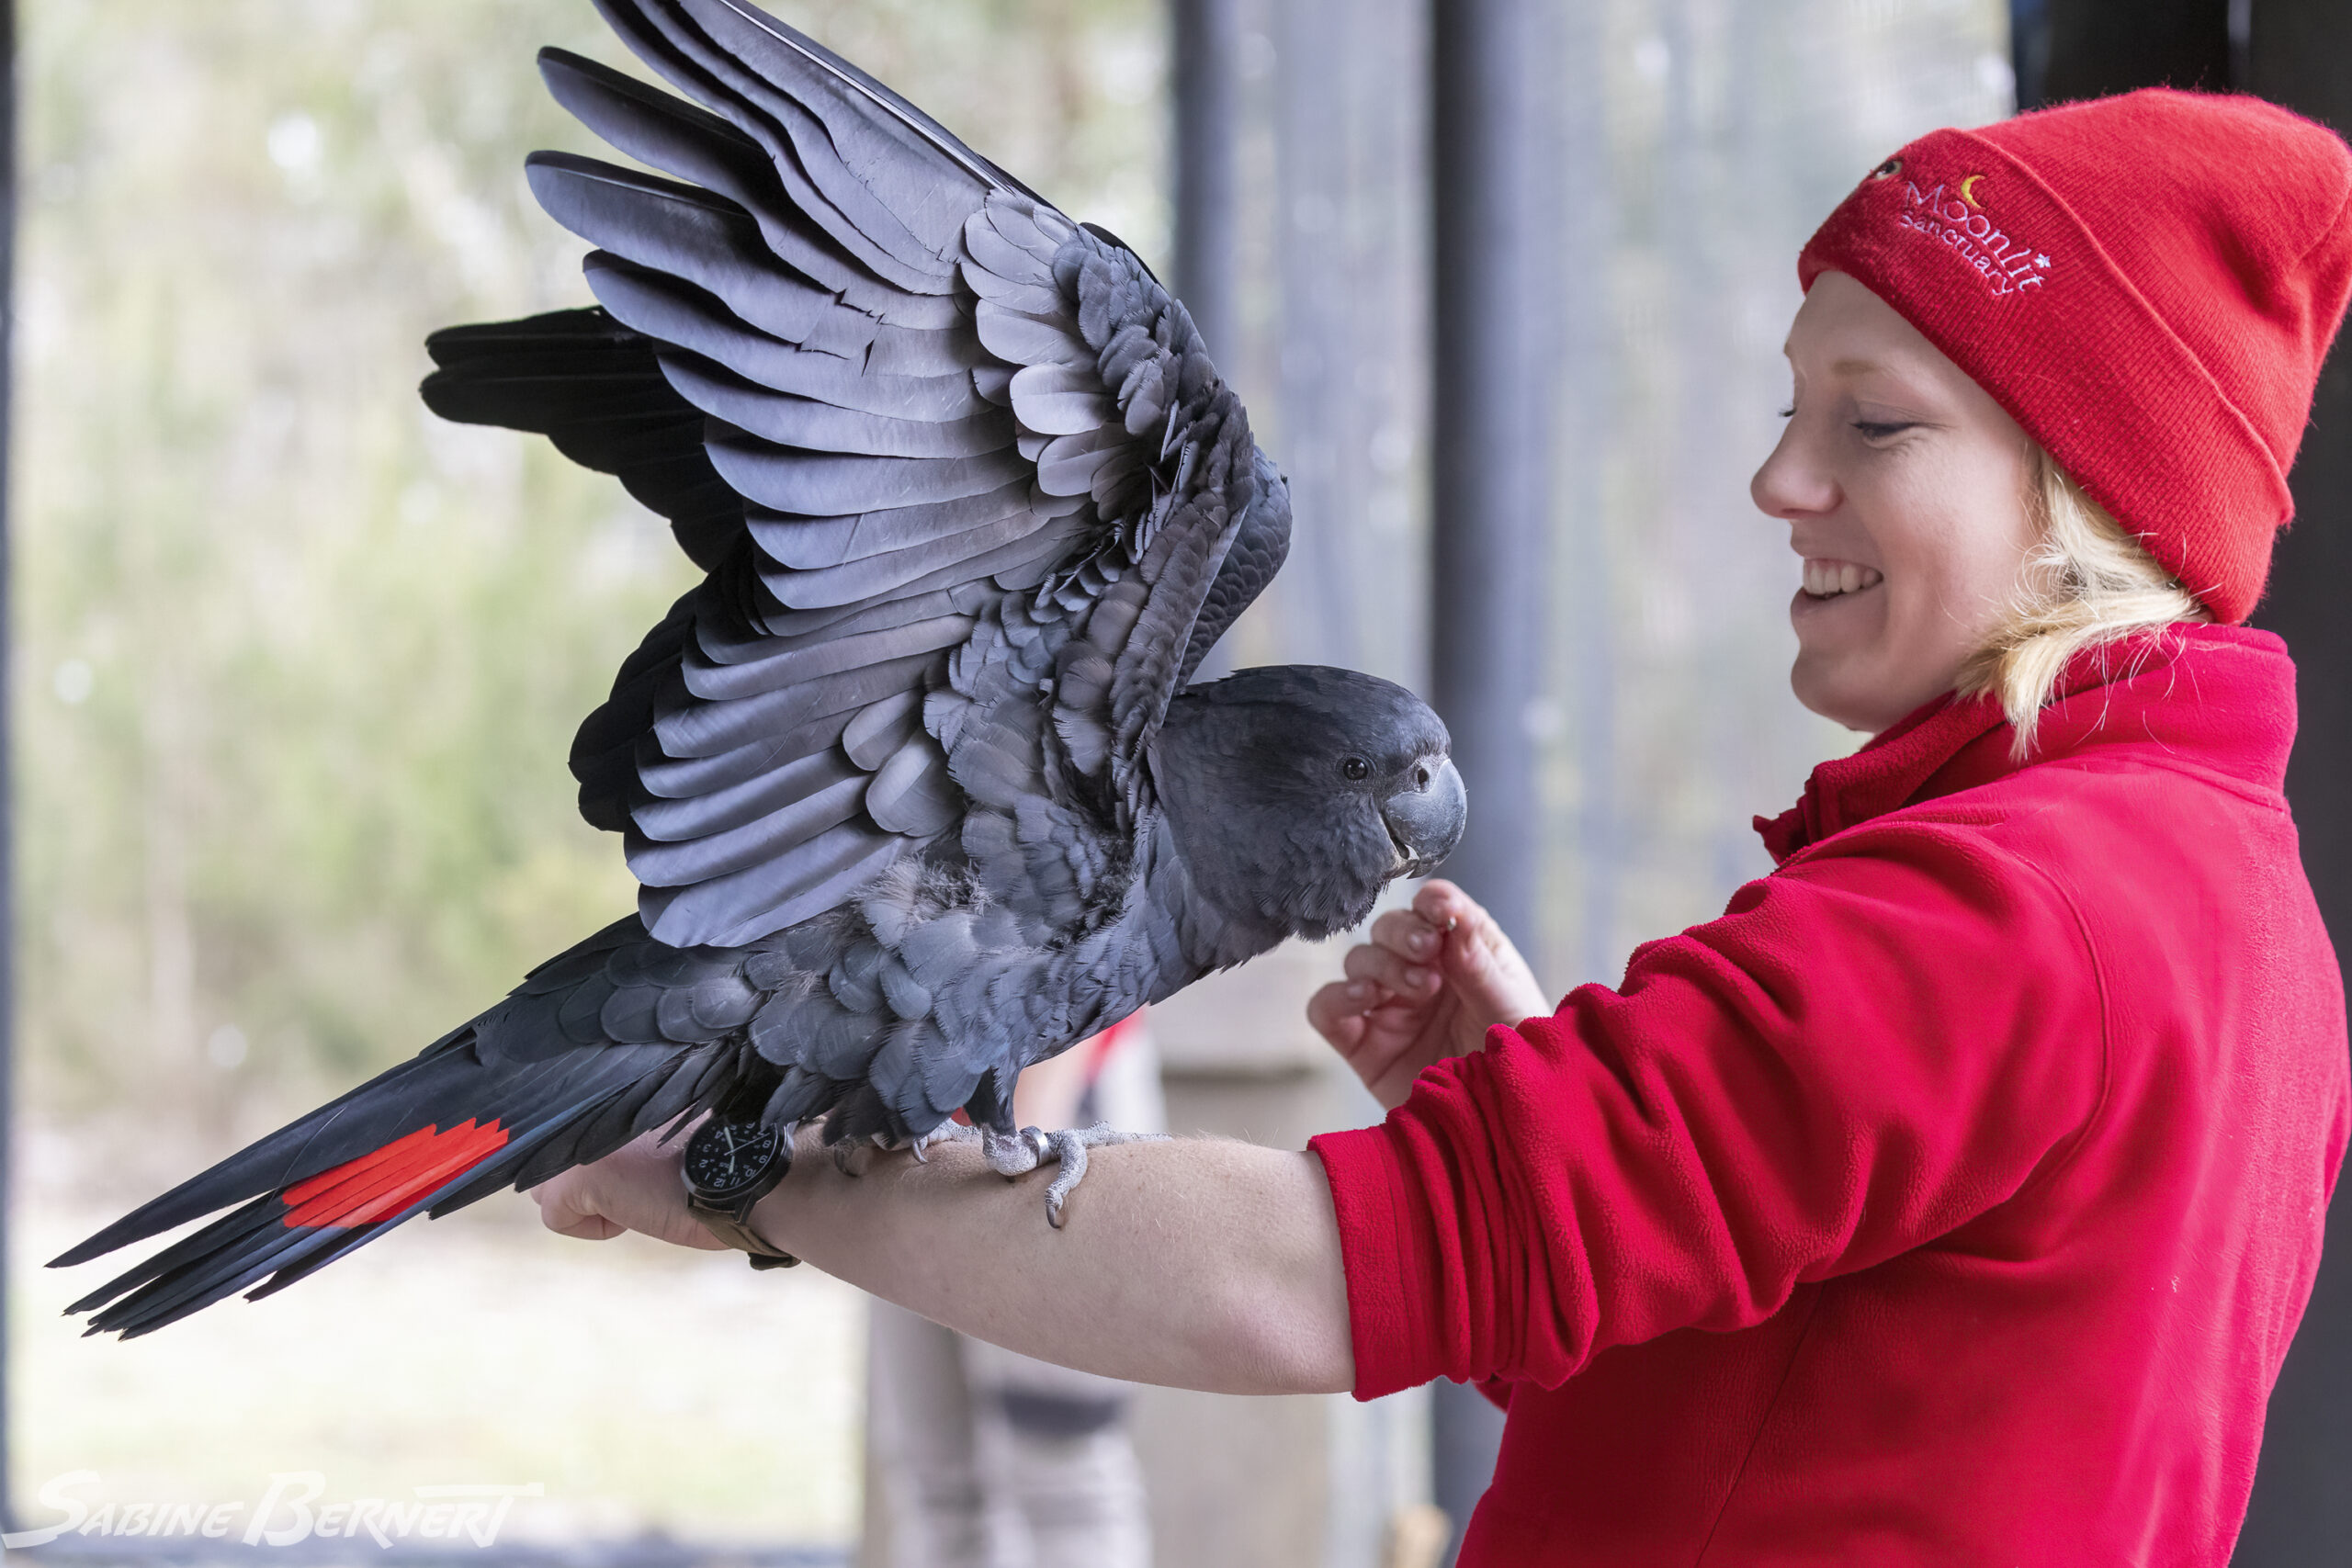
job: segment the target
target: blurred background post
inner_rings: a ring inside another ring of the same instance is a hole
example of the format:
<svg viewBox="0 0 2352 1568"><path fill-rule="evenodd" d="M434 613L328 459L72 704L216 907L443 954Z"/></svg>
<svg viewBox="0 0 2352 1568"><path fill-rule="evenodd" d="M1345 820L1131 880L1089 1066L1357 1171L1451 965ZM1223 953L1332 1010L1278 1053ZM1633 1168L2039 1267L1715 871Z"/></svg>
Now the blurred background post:
<svg viewBox="0 0 2352 1568"><path fill-rule="evenodd" d="M657 520L533 440L434 422L413 397L429 328L584 302L576 243L536 211L520 176L529 149L592 145L541 93L529 57L544 42L628 65L580 0L22 1L10 506L17 974L6 1478L20 1520L51 1477L94 1468L108 1497L245 1498L275 1470L321 1470L337 1497L450 1481L543 1482L509 1533L662 1561L846 1562L861 1520L862 1303L810 1269L769 1276L628 1241L592 1248L544 1235L527 1202L488 1203L366 1250L297 1291L128 1345L76 1339L57 1309L89 1284L38 1269L66 1239L435 1037L630 900L617 852L572 813L568 740L637 637L690 577ZM1230 640L1229 660L1353 663L1430 693L1460 731L1478 839L1456 869L1502 908L1552 990L1617 976L1634 942L1708 917L1767 861L1747 826L1854 739L1798 709L1785 685L1792 558L1747 502L1746 478L1775 436L1798 243L1863 170L1922 129L1991 120L2042 91L2078 91L2164 29L2116 1L1952 0L769 0L1067 208L1121 234L1177 284L1295 488L1293 563ZM1475 1402L1236 1399L1149 1391L1136 1414L1158 1560L1166 1564L1425 1564L1487 1464ZM1170 1125L1284 1143L1377 1112L1304 1027L1303 998L1336 969L1338 946L1281 952L1155 1011ZM2346 1298L2339 1247L2283 1389L2247 1551L2302 1563L2296 1542L2344 1540ZM2347 392L2339 354L2298 479L2304 503L2269 611L2313 671L2342 666ZM2257 89L2346 126L2344 10L2332 0L2212 0L2178 31ZM2324 905L2352 897L2352 818L2335 807L2352 714L2337 679L2307 703L2295 787Z"/></svg>

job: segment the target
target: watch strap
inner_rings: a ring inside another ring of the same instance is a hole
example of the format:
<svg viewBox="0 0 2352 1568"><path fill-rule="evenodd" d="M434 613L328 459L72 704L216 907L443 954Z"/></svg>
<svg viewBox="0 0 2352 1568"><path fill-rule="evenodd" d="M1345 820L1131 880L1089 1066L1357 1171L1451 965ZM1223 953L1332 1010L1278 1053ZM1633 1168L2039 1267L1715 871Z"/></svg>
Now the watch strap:
<svg viewBox="0 0 2352 1568"><path fill-rule="evenodd" d="M730 1214L704 1205L690 1199L688 1207L716 1236L727 1245L748 1253L751 1268L764 1269L796 1266L799 1259L777 1247L762 1236L744 1220L739 1220Z"/></svg>

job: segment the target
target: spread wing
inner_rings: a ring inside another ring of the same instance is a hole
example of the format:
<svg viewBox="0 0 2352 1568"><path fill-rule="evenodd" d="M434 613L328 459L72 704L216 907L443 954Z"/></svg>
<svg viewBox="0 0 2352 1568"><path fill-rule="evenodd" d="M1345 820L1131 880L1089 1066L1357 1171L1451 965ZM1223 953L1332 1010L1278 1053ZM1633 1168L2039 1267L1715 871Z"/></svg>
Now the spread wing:
<svg viewBox="0 0 2352 1568"><path fill-rule="evenodd" d="M600 9L639 57L703 107L559 50L540 57L553 95L604 140L673 180L563 153L534 154L529 179L549 214L595 244L586 274L602 308L435 333L426 401L447 417L537 429L663 513L707 578L650 634L580 732L572 760L588 820L623 832L647 928L673 945L738 945L836 907L910 852L956 837L976 803L1004 816L1030 801L1120 828L1148 798L1142 757L1174 691L1279 565L1288 539L1287 494L1180 305L1114 238L1074 223L890 91L789 28L735 0L600 0Z"/></svg>

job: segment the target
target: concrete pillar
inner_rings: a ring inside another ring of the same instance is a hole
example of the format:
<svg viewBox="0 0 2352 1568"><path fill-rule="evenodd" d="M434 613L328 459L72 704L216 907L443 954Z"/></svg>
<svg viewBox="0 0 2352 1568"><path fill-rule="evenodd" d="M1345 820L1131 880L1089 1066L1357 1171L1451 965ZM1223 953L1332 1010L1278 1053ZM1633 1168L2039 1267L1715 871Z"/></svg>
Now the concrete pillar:
<svg viewBox="0 0 2352 1568"><path fill-rule="evenodd" d="M1538 882L1536 744L1532 724L1542 694L1543 587L1554 502L1552 459L1559 370L1559 106L1550 6L1540 0L1436 0L1431 11L1433 299L1432 547L1432 702L1452 730L1453 756L1476 804L1466 836L1445 872L1487 906L1523 949L1535 951ZM1501 1415L1472 1388L1442 1382L1432 1390L1433 1497L1459 1529L1492 1477Z"/></svg>
<svg viewBox="0 0 2352 1568"><path fill-rule="evenodd" d="M1241 17L1239 0L1170 0L1170 105L1173 152L1173 290L1184 301L1214 359L1238 344Z"/></svg>

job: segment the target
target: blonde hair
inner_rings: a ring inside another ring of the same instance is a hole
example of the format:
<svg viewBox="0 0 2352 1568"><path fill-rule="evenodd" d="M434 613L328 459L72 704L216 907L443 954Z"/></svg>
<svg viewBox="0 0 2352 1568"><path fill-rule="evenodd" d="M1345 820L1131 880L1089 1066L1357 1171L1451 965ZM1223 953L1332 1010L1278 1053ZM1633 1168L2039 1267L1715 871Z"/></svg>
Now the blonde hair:
<svg viewBox="0 0 2352 1568"><path fill-rule="evenodd" d="M2011 757L2022 763L2032 747L2038 718L2061 672L2078 652L2172 623L2211 620L2211 613L2037 444L2031 454L2026 502L2039 538L2027 558L2018 602L1962 670L1956 691L1964 699L1990 694L1996 698L2015 732Z"/></svg>

